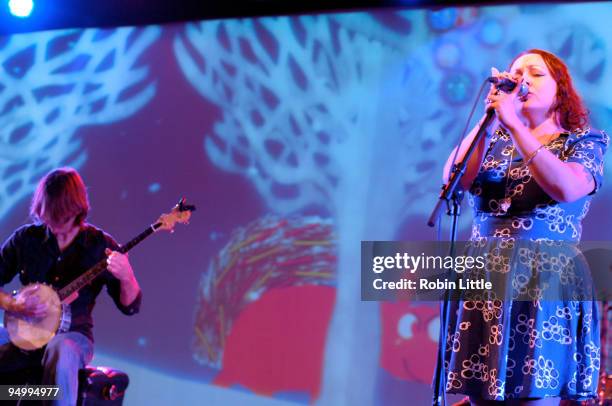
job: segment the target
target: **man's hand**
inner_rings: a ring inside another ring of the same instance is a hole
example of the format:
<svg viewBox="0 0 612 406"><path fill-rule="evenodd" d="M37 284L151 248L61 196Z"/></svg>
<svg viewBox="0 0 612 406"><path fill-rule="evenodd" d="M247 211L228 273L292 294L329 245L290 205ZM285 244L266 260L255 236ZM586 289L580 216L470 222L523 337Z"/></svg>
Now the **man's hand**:
<svg viewBox="0 0 612 406"><path fill-rule="evenodd" d="M18 297L9 300L5 309L6 312L17 316L37 318L44 318L47 314L48 308L46 304L39 301L38 297L36 295L38 289L35 287L26 290L18 295Z"/></svg>
<svg viewBox="0 0 612 406"><path fill-rule="evenodd" d="M140 291L140 288L126 254L123 254L116 251L111 251L108 247L105 251L107 258L107 268L120 282L120 301L125 306L129 306L137 296Z"/></svg>
<svg viewBox="0 0 612 406"><path fill-rule="evenodd" d="M118 279L123 282L126 281L130 281L134 279L134 275L133 270L129 261L127 254L123 254L116 251L113 251L106 247L105 253L107 256L107 269Z"/></svg>

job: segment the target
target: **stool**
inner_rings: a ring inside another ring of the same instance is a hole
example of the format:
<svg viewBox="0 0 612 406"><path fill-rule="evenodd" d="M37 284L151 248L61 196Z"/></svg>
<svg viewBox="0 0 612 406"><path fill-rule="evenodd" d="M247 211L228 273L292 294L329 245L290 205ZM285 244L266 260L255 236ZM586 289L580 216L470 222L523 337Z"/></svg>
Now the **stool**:
<svg viewBox="0 0 612 406"><path fill-rule="evenodd" d="M79 390L77 406L121 406L129 381L128 375L124 372L113 368L89 365L79 370ZM0 374L0 384L24 385L27 384L40 384L42 377L42 367L35 367L33 368L26 368L5 374ZM27 405L35 405L40 404L40 402L27 401ZM2 401L17 406L18 402Z"/></svg>
<svg viewBox="0 0 612 406"><path fill-rule="evenodd" d="M77 402L77 406L121 406L122 404L125 392L129 383L129 376L124 372L113 368L98 366L91 366L89 365L84 368L79 370L79 394Z"/></svg>

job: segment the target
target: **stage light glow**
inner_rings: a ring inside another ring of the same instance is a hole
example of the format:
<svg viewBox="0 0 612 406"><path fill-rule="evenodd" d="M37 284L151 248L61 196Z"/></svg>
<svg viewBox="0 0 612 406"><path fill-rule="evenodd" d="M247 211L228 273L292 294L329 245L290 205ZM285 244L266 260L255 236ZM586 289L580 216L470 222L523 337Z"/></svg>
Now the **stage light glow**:
<svg viewBox="0 0 612 406"><path fill-rule="evenodd" d="M34 4L33 0L10 0L8 4L11 14L17 17L24 18L29 17L34 7Z"/></svg>

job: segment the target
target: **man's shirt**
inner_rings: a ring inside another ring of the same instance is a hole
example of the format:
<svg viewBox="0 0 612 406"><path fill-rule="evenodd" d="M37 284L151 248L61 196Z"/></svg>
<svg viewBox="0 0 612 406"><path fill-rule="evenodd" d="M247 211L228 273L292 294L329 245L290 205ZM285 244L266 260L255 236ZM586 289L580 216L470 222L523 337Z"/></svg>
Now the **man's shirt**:
<svg viewBox="0 0 612 406"><path fill-rule="evenodd" d="M107 234L90 224L84 224L74 240L61 252L55 237L44 224L29 224L17 229L5 242L0 249L0 286L7 284L18 274L22 285L34 283L46 283L58 290L64 287L101 260L106 258L105 249L118 250L120 246ZM92 312L95 305L96 298L104 286L120 311L129 316L139 311L142 297L141 291L129 306L124 306L120 300L120 281L105 269L97 278L78 292L78 298L70 304L72 319L69 331L80 332L93 341L93 323Z"/></svg>

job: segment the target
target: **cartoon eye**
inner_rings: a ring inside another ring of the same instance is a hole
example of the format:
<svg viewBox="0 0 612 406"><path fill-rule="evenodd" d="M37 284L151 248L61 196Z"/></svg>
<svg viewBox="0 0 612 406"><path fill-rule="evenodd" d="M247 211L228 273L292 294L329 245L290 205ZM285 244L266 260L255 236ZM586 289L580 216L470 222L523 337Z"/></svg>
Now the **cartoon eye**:
<svg viewBox="0 0 612 406"><path fill-rule="evenodd" d="M398 323L397 327L397 331L398 335L404 339L410 339L413 335L413 329L412 325L417 321L417 317L411 313L407 313L401 317Z"/></svg>

